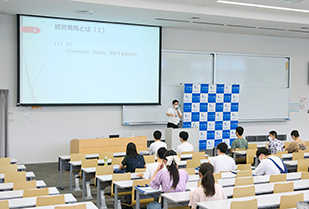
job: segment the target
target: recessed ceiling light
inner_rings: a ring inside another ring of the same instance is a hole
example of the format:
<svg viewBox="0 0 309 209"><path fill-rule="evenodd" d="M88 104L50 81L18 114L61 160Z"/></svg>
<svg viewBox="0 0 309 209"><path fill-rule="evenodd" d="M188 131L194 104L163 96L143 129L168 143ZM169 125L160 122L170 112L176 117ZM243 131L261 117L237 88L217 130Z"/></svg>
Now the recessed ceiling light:
<svg viewBox="0 0 309 209"><path fill-rule="evenodd" d="M256 4L247 3L237 2L221 0L218 0L217 3L221 3L234 5L245 6L261 8L269 9L282 10L287 11L300 12L305 13L309 13L309 10L296 9L292 8L280 7L264 5Z"/></svg>

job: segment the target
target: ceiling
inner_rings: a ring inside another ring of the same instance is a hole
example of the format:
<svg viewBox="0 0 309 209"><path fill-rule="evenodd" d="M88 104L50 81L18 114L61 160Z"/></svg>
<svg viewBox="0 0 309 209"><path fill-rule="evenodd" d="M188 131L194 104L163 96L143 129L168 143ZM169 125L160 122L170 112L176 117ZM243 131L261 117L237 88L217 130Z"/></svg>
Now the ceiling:
<svg viewBox="0 0 309 209"><path fill-rule="evenodd" d="M29 14L83 19L144 24L159 25L165 28L172 28L194 30L218 32L259 35L264 35L286 37L304 38L309 39L309 0L224 0L228 3L234 2L241 3L250 3L250 6L221 3L217 0L0 0L0 14L6 14L10 15L21 14ZM80 10L95 11L95 14L91 15L84 11L76 14L76 10ZM299 11L293 11L281 10L287 8L296 9ZM265 8L267 6L272 6L276 7L275 9ZM263 5L265 7L258 7L257 4Z"/></svg>

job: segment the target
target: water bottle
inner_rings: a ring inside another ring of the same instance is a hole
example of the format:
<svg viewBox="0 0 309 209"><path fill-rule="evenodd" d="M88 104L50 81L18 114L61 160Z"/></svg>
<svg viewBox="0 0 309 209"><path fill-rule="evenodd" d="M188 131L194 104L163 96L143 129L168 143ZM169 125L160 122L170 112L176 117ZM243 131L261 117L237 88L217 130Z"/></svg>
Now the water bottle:
<svg viewBox="0 0 309 209"><path fill-rule="evenodd" d="M104 161L104 166L107 166L108 165L108 161L107 156L105 156Z"/></svg>

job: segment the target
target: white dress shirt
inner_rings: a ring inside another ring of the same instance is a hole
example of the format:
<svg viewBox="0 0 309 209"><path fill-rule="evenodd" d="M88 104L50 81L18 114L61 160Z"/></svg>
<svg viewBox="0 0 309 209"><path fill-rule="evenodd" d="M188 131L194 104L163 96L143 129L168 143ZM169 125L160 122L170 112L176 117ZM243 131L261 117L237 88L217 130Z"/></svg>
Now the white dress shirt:
<svg viewBox="0 0 309 209"><path fill-rule="evenodd" d="M162 147L168 148L167 147L167 146L165 142L160 141L156 141L152 143L151 144L149 148L149 154L151 155L155 155L157 154L157 150Z"/></svg>
<svg viewBox="0 0 309 209"><path fill-rule="evenodd" d="M187 142L183 142L182 144L177 146L177 153L188 152L189 152L193 151L194 147L193 149L193 145L191 145L191 144Z"/></svg>
<svg viewBox="0 0 309 209"><path fill-rule="evenodd" d="M219 155L210 159L210 163L214 166L214 173L218 173L222 171L228 171L236 169L236 167L235 160L232 158L224 154L225 155Z"/></svg>

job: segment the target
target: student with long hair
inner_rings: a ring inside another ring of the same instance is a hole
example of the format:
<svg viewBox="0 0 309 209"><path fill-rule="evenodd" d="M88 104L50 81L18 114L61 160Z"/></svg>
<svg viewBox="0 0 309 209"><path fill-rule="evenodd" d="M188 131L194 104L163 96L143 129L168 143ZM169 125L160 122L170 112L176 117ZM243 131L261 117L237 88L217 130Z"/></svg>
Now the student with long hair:
<svg viewBox="0 0 309 209"><path fill-rule="evenodd" d="M138 168L145 168L145 161L143 156L138 154L136 149L136 145L133 143L131 142L127 144L126 153L126 155L120 165L119 168L120 169L126 168L126 172L135 172L135 169Z"/></svg>
<svg viewBox="0 0 309 209"><path fill-rule="evenodd" d="M178 170L178 164L180 160L175 151L171 150L169 150L164 153L163 160L163 162L159 164L156 170L150 183L150 186L155 189L159 189L160 187L161 186L164 193L175 192L181 192L186 190L186 184L188 181L189 177L188 173L184 170L182 169ZM161 204L160 204L156 202L153 202L149 204L147 208L150 209L157 208L161 208ZM163 169L164 167L164 163L167 169Z"/></svg>
<svg viewBox="0 0 309 209"><path fill-rule="evenodd" d="M192 194L190 199L189 206L193 209L197 208L196 207L196 203L199 202L211 201L218 200L227 199L227 197L223 190L222 186L216 183L215 182L214 175L213 177L214 167L209 163L202 163L199 169L199 175L202 179L201 186L195 189Z"/></svg>

